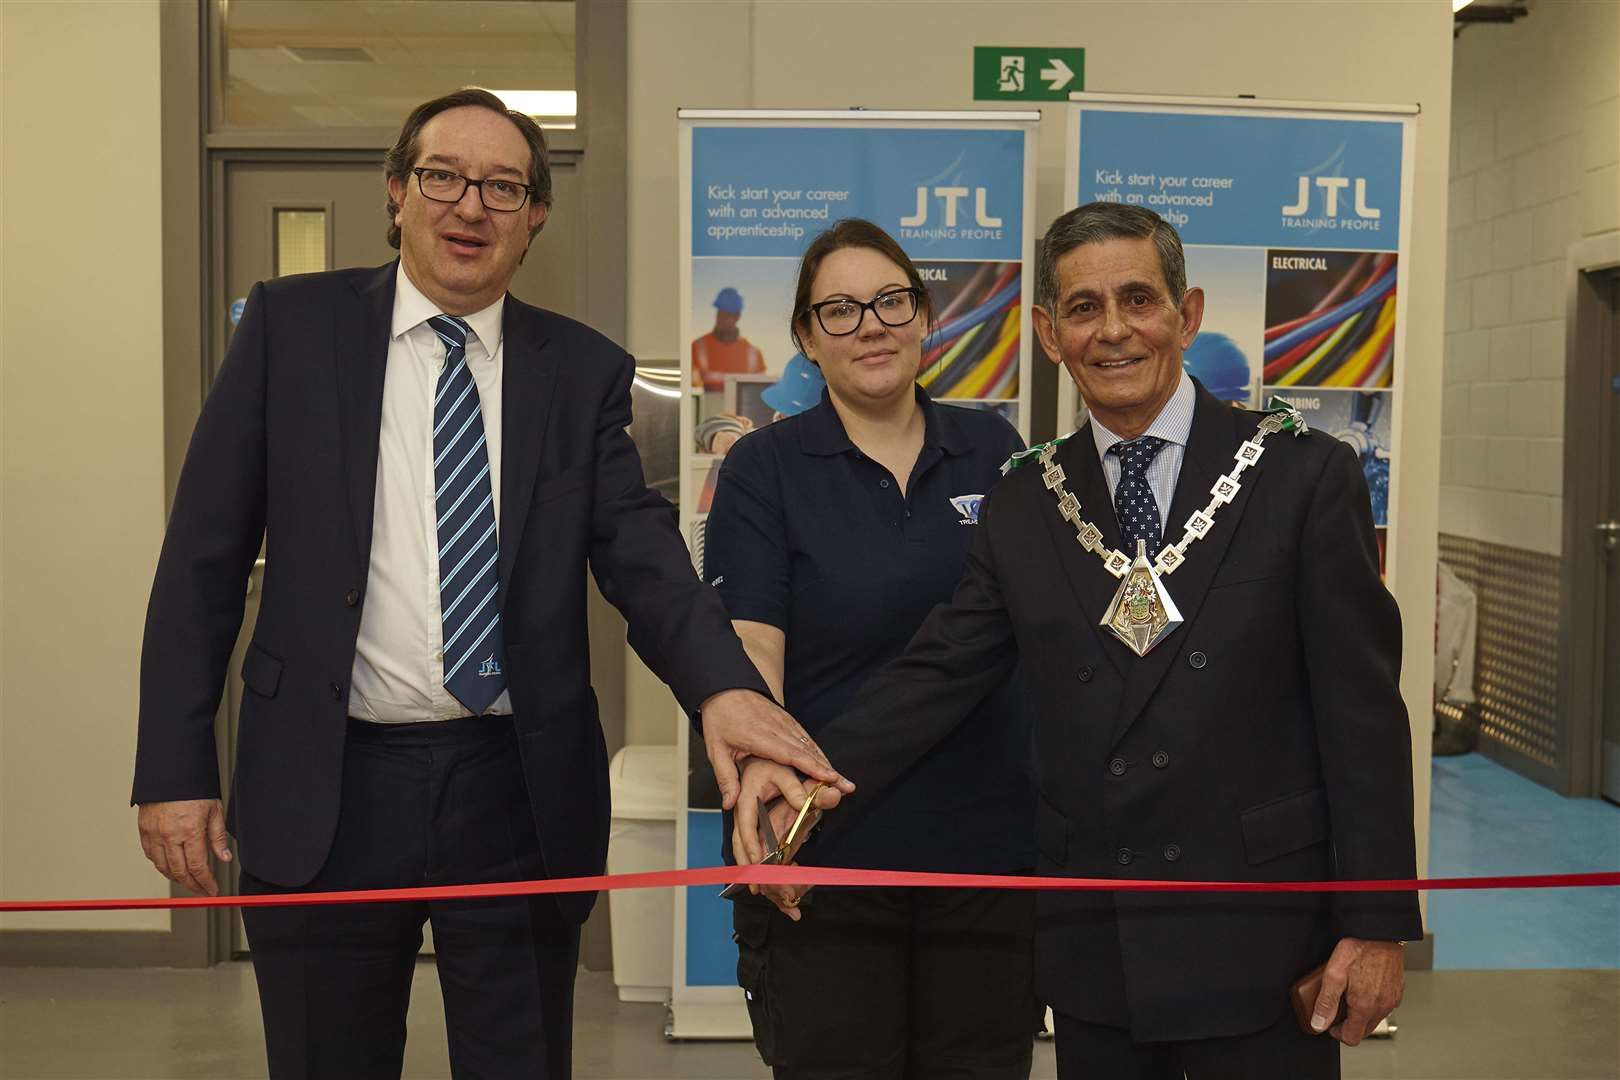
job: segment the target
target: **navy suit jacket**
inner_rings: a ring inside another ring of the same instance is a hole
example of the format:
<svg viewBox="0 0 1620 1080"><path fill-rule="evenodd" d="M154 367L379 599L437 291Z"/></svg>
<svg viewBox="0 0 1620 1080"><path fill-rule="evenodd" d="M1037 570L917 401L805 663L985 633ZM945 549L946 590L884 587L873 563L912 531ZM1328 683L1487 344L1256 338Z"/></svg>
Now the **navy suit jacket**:
<svg viewBox="0 0 1620 1080"><path fill-rule="evenodd" d="M817 733L821 748L868 797L898 780L919 754L949 733L1020 660L1036 706L1038 873L1114 880L1259 881L1415 878L1410 730L1398 685L1402 627L1395 603L1381 583L1367 486L1353 450L1323 432L1300 437L1271 435L1260 463L1243 474L1240 491L1165 583L1185 622L1141 659L1098 625L1118 585L1062 517L1035 461L1001 481L984 500L967 567L950 604L936 608L902 655L866 684L850 711ZM1288 984L1325 960L1338 936L1410 940L1423 935L1415 893L1291 894L1044 892L1039 895L1036 952L1037 990L1057 1012L1130 1030L1139 1041L1188 1040L1258 1032L1288 1013ZM1169 513L1171 541L1256 430L1261 414L1227 407L1199 387L1192 430ZM1082 429L1055 454L1071 490L1110 548L1122 546L1108 490L1090 431ZM864 797L859 793L821 825L836 834L858 819Z"/></svg>
<svg viewBox="0 0 1620 1080"><path fill-rule="evenodd" d="M273 884L295 887L311 881L328 857L338 818L349 687L369 568L385 369L397 265L284 278L255 285L192 437L156 573L145 630L133 802L217 797L220 787L213 728L229 659L243 616L246 582L263 541L266 561L260 613L241 669L244 684L229 821L244 869ZM589 675L585 571L627 618L631 645L688 710L729 687L769 692L740 646L719 598L698 579L682 543L674 507L644 484L639 456L628 435L634 362L623 350L582 324L507 296L503 317L502 452L499 581L510 693L530 802L548 872L553 878L602 872L610 820L605 746ZM583 921L595 895L559 898L567 916Z"/></svg>

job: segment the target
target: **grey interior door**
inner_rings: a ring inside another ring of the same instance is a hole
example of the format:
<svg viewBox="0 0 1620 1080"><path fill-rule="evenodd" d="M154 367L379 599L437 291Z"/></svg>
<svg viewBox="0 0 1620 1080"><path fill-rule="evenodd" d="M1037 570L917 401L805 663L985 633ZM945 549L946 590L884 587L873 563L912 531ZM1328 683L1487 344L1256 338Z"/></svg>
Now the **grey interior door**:
<svg viewBox="0 0 1620 1080"><path fill-rule="evenodd" d="M379 155L293 155L277 153L226 158L217 162L215 174L215 279L213 295L221 299L211 317L210 372L216 372L223 360L241 301L256 282L290 274L387 263L398 255L387 243L386 193ZM532 246L511 287L513 296L570 316L578 303L579 168L577 154L556 154L551 161L556 212ZM242 689L239 674L242 657L258 614L258 593L264 573L261 559L250 580L243 626L232 658L220 723L222 770L228 784L234 769L234 751ZM215 925L216 959L242 954L247 947L239 916L230 908ZM236 892L237 870L235 862L224 868L223 885Z"/></svg>

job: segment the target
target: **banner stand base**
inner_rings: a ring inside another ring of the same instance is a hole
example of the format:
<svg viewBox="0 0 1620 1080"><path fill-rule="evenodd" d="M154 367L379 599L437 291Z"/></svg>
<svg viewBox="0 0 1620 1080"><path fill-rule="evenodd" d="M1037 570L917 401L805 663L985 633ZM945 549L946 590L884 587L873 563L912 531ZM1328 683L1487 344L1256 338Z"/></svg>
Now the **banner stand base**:
<svg viewBox="0 0 1620 1080"><path fill-rule="evenodd" d="M702 1004L686 1003L671 1005L666 1019L665 1036L668 1041L706 1040L753 1041L753 1032L746 1005L740 1002L735 1004Z"/></svg>

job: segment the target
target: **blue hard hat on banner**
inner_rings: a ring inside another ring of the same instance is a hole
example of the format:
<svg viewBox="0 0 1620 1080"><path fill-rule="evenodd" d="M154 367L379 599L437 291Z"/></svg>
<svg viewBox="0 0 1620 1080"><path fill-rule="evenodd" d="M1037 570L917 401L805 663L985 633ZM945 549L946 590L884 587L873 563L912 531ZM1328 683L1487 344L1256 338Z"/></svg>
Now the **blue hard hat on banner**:
<svg viewBox="0 0 1620 1080"><path fill-rule="evenodd" d="M761 400L783 416L792 416L807 410L820 402L825 380L819 368L813 364L801 353L796 353L787 364L779 381L761 392Z"/></svg>
<svg viewBox="0 0 1620 1080"><path fill-rule="evenodd" d="M714 307L720 311L736 314L740 314L743 309L743 299L738 290L733 287L727 286L720 290L714 302Z"/></svg>
<svg viewBox="0 0 1620 1080"><path fill-rule="evenodd" d="M1248 401L1251 372L1249 361L1241 348L1226 335L1215 332L1200 332L1183 356L1184 369L1195 378L1217 399L1226 402Z"/></svg>

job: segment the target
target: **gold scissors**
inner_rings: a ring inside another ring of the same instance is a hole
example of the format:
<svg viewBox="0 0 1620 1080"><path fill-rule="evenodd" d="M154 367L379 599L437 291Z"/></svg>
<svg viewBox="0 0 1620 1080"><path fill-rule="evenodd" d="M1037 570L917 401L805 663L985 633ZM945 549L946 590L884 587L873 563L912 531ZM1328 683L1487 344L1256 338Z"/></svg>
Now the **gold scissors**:
<svg viewBox="0 0 1620 1080"><path fill-rule="evenodd" d="M819 781L807 797L785 838L778 844L770 823L770 817L765 804L760 802L760 830L765 846L771 849L761 861L759 865L782 865L787 863L803 828L814 806L815 800L826 785ZM720 892L721 899L733 899L747 891L748 885L741 883L733 883Z"/></svg>

